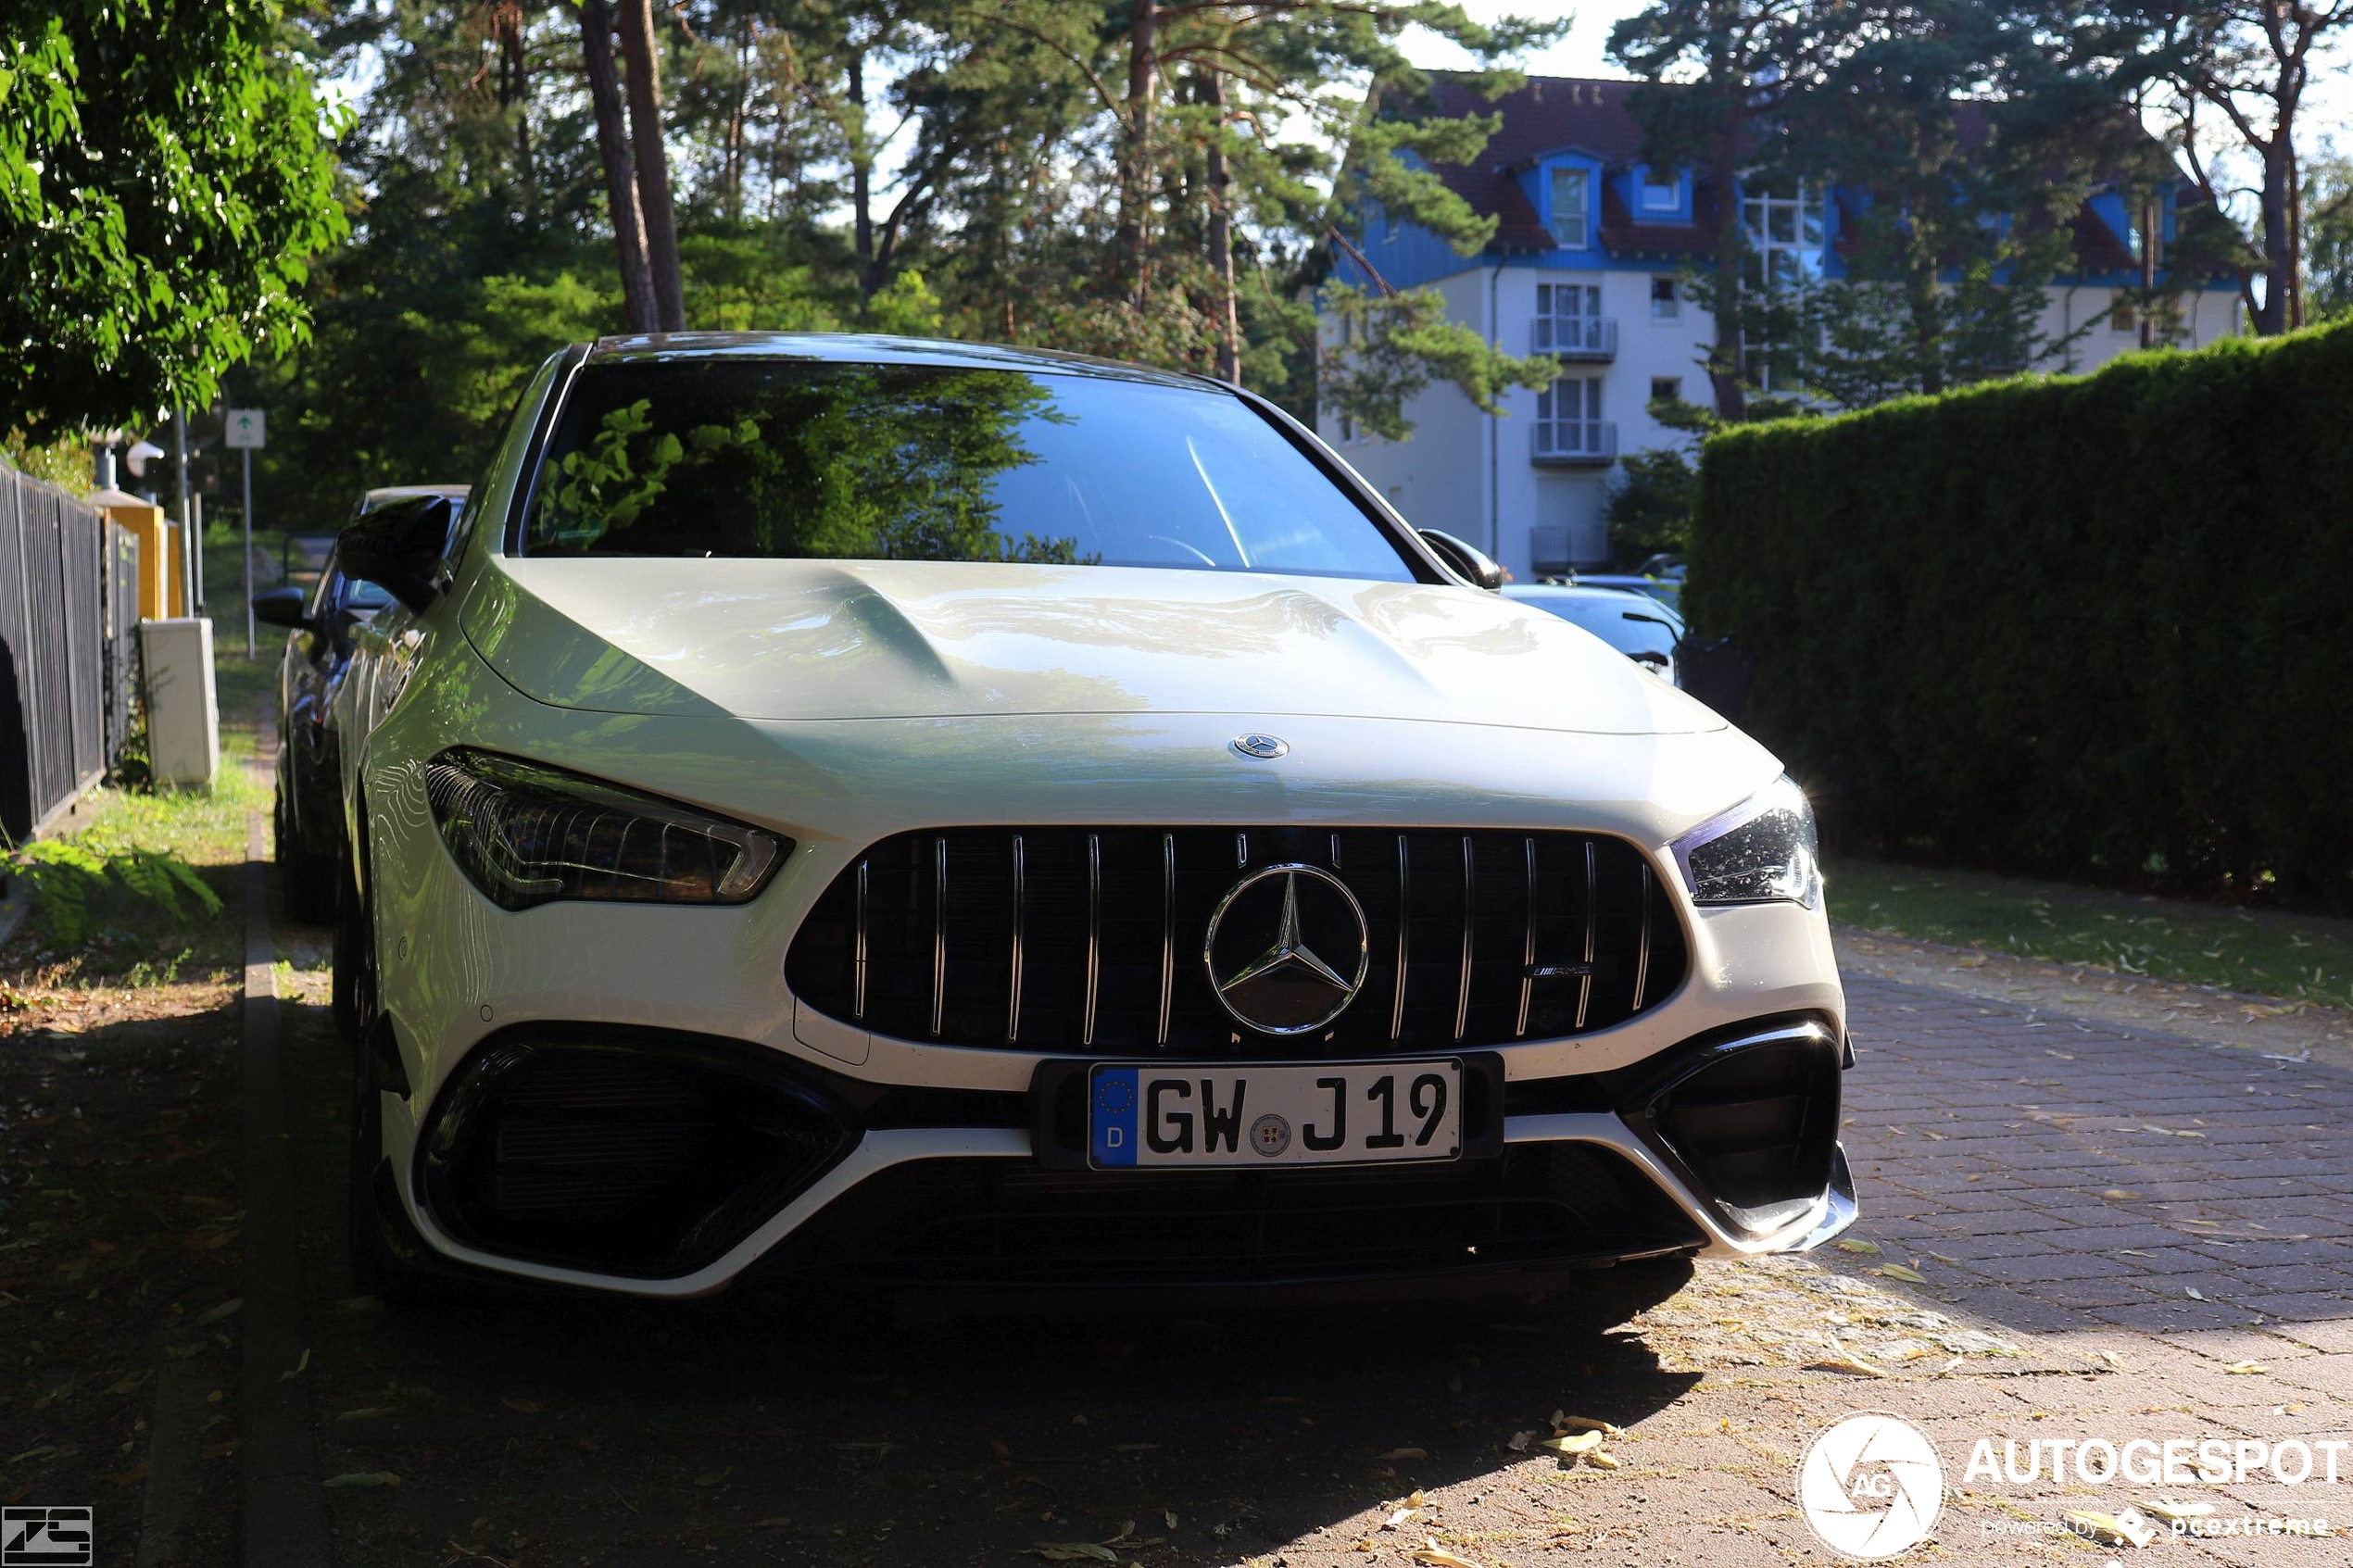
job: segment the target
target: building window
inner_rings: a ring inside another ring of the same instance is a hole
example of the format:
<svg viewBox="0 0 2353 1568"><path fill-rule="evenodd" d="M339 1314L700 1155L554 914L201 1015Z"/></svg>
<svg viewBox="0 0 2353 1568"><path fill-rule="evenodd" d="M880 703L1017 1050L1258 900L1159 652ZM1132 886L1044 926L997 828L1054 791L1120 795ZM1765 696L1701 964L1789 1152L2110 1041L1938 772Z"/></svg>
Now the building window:
<svg viewBox="0 0 2353 1568"><path fill-rule="evenodd" d="M2112 331L2120 333L2133 333L2139 329L2132 295L2121 291L2117 291L2109 319Z"/></svg>
<svg viewBox="0 0 2353 1568"><path fill-rule="evenodd" d="M1646 168L1641 179L1641 206L1646 212L1675 211L1680 205L1680 179L1670 173L1663 182Z"/></svg>
<svg viewBox="0 0 2353 1568"><path fill-rule="evenodd" d="M1680 316L1680 297L1677 279L1670 276L1653 276L1650 284L1650 313L1654 320L1674 320Z"/></svg>
<svg viewBox="0 0 2353 1568"><path fill-rule="evenodd" d="M1589 242L1589 170L1574 168L1554 168L1550 173L1550 230L1556 245L1565 248L1585 248Z"/></svg>
<svg viewBox="0 0 2353 1568"><path fill-rule="evenodd" d="M1537 419L1541 423L1598 421L1602 417L1602 395L1603 378L1599 376L1561 377L1538 394Z"/></svg>
<svg viewBox="0 0 2353 1568"><path fill-rule="evenodd" d="M1653 377L1650 383L1650 399L1651 403L1667 402L1672 403L1681 401L1680 378Z"/></svg>
<svg viewBox="0 0 2353 1568"><path fill-rule="evenodd" d="M1748 282L1766 289L1804 288L1821 278L1824 248L1824 209L1819 190L1802 182L1768 182L1743 193L1742 203L1743 227L1750 252Z"/></svg>
<svg viewBox="0 0 2353 1568"><path fill-rule="evenodd" d="M1820 189L1802 182L1775 181L1744 187L1741 204L1743 233L1749 252L1744 273L1747 285L1767 295L1805 292L1822 278L1825 243L1825 213ZM1788 392L1798 387L1792 344L1757 343L1746 357L1745 370L1760 390Z"/></svg>
<svg viewBox="0 0 2353 1568"><path fill-rule="evenodd" d="M1608 345L1602 316L1599 285L1541 283L1537 284L1537 325L1535 340L1538 352L1576 353L1604 351Z"/></svg>

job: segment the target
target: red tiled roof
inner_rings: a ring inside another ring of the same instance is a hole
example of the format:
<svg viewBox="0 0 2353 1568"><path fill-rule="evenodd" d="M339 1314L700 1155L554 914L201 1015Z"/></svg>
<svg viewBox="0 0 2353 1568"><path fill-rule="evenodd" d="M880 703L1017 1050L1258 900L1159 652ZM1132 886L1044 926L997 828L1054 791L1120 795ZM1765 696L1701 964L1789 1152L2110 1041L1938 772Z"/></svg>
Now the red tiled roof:
<svg viewBox="0 0 2353 1568"><path fill-rule="evenodd" d="M1499 219L1496 245L1504 251L1550 250L1554 243L1512 172L1542 156L1568 146L1591 154L1609 169L1627 166L1641 158L1642 131L1626 103L1642 82L1529 76L1521 89L1492 100L1482 98L1462 79L1437 73L1432 80L1428 107L1445 118L1501 114L1504 122L1475 165L1438 165L1434 171L1478 212ZM1716 208L1711 193L1704 184L1696 195L1693 224L1639 223L1604 185L1600 241L1611 252L1675 254L1704 253L1712 248Z"/></svg>
<svg viewBox="0 0 2353 1568"><path fill-rule="evenodd" d="M1553 241L1513 172L1561 149L1575 149L1597 157L1607 170L1626 168L1642 158L1642 130L1628 106L1631 94L1650 84L1633 82L1530 76L1520 89L1489 101L1461 77L1433 72L1426 109L1449 118L1501 114L1503 123L1474 165L1437 165L1434 171L1478 213L1499 220L1495 245L1507 252L1553 249ZM1598 238L1605 250L1617 255L1704 255L1712 250L1719 210L1711 181L1695 172L1692 223L1642 223L1604 182ZM2086 204L2069 220L2080 265L2085 271L2123 271L2134 267L2127 246ZM1957 105L1953 131L1965 151L1984 146L1992 132L1981 105ZM1852 210L1839 226L1841 252L1853 230ZM2146 135L2134 125L2117 127L2125 141Z"/></svg>

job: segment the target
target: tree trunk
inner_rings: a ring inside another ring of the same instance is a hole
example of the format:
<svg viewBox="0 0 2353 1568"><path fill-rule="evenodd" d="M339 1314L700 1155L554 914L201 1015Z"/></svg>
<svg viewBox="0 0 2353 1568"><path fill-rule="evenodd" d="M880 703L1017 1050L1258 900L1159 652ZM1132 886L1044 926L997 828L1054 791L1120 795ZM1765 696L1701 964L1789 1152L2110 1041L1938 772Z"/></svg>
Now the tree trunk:
<svg viewBox="0 0 2353 1568"><path fill-rule="evenodd" d="M1132 0L1126 123L1121 162L1121 206L1118 240L1132 301L1139 310L1148 303L1150 290L1149 245L1150 152L1157 83L1157 0Z"/></svg>
<svg viewBox="0 0 2353 1568"><path fill-rule="evenodd" d="M2259 202L2264 298L2254 323L2258 335L2271 336L2290 329L2295 268L2290 251L2287 183L2292 174L2284 133L2256 148L2262 160L2262 181Z"/></svg>
<svg viewBox="0 0 2353 1568"><path fill-rule="evenodd" d="M528 226L536 228L538 208L535 157L530 127L531 87L522 18L519 11L502 14L497 32L502 63L500 74L500 104L515 114L515 137L518 180L522 189L521 205Z"/></svg>
<svg viewBox="0 0 2353 1568"><path fill-rule="evenodd" d="M2139 346L2145 349L2155 345L2155 323L2153 307L2156 285L2158 225L2161 216L2154 194L2145 194L2141 204L2141 238L2140 272L2141 298L2137 323Z"/></svg>
<svg viewBox="0 0 2353 1568"><path fill-rule="evenodd" d="M1714 260L1715 286L1715 340L1709 355L1708 372L1718 417L1727 422L1740 422L1745 419L1743 297L1744 248L1738 187L1738 142L1742 119L1742 89L1737 77L1718 76L1714 88L1727 95L1712 160L1718 225Z"/></svg>
<svg viewBox="0 0 2353 1568"><path fill-rule="evenodd" d="M1223 141L1226 99L1222 73L1213 69L1203 71L1200 83L1201 101L1214 111L1206 159L1209 214L1207 243L1218 286L1216 310L1219 331L1216 372L1219 379L1239 385L1241 341L1233 247L1230 174Z"/></svg>
<svg viewBox="0 0 2353 1568"><path fill-rule="evenodd" d="M584 62L597 124L598 142L611 213L628 328L633 333L661 331L647 247L645 229L612 51L612 19L607 0L583 0L581 14Z"/></svg>
<svg viewBox="0 0 2353 1568"><path fill-rule="evenodd" d="M874 293L875 246L872 204L872 149L868 143L862 50L852 50L846 64L847 94L856 119L849 140L854 254L858 261L862 301Z"/></svg>
<svg viewBox="0 0 2353 1568"><path fill-rule="evenodd" d="M640 201L661 332L683 332L686 322L674 212L663 138L659 78L658 50L650 0L622 0L622 44L626 65L626 91Z"/></svg>

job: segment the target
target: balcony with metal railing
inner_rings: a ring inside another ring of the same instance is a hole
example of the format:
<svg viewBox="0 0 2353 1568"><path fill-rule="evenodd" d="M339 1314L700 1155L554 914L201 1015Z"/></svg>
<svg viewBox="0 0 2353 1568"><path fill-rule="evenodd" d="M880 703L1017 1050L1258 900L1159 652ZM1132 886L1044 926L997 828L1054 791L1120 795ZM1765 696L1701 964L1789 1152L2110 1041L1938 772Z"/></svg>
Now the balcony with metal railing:
<svg viewBox="0 0 2353 1568"><path fill-rule="evenodd" d="M1604 420L1540 419L1533 423L1531 458L1534 463L1551 465L1604 465L1616 459L1617 449L1617 423Z"/></svg>
<svg viewBox="0 0 2353 1568"><path fill-rule="evenodd" d="M1617 348L1617 320L1586 314L1539 314L1532 318L1531 353L1550 355L1567 361L1613 361Z"/></svg>

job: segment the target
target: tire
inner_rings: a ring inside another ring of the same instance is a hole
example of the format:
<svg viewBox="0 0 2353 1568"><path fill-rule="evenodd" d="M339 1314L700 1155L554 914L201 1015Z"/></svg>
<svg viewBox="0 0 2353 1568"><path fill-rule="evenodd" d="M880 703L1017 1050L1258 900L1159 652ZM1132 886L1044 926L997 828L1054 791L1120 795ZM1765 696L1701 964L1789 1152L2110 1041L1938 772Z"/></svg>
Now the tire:
<svg viewBox="0 0 2353 1568"><path fill-rule="evenodd" d="M339 1034L357 1047L376 1013L376 983L373 931L365 896L353 876L347 872L336 878L337 897L332 958L331 1012Z"/></svg>
<svg viewBox="0 0 2353 1568"><path fill-rule="evenodd" d="M307 924L326 924L336 916L336 858L320 854L306 848L291 827L282 783L273 812L275 855L283 902L289 918Z"/></svg>
<svg viewBox="0 0 2353 1568"><path fill-rule="evenodd" d="M422 1264L424 1244L400 1208L397 1194L388 1191L383 1144L381 1053L393 1048L388 1020L379 1015L353 1050L346 1225L348 1261L355 1294L374 1296L390 1309L405 1309L443 1299L440 1283Z"/></svg>
<svg viewBox="0 0 2353 1568"><path fill-rule="evenodd" d="M386 1265L395 1261L384 1246L374 1188L377 1170L383 1161L381 1102L372 1041L357 1041L351 1050L352 1085L349 1144L346 1242L355 1293L377 1296L391 1271Z"/></svg>

